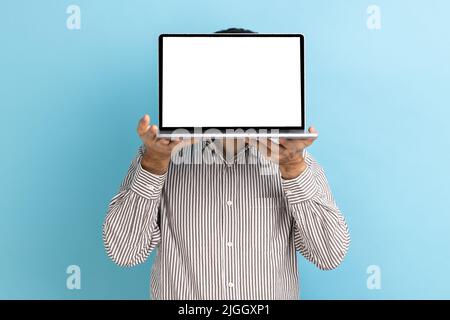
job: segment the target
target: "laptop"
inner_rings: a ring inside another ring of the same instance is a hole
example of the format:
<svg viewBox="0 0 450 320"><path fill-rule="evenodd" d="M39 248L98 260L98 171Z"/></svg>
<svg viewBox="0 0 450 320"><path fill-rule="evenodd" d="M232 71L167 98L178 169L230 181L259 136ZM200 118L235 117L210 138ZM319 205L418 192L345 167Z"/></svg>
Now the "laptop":
<svg viewBox="0 0 450 320"><path fill-rule="evenodd" d="M214 138L218 137L235 138L286 138L307 139L316 137L316 133L305 132L304 51L304 37L300 34L245 34L160 34L159 42L159 137L170 138Z"/></svg>

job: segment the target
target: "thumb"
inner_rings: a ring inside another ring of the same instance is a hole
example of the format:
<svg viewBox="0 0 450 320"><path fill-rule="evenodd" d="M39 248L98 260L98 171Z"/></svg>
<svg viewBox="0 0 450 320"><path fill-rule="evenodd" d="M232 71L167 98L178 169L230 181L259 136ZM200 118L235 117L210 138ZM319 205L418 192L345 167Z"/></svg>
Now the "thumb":
<svg viewBox="0 0 450 320"><path fill-rule="evenodd" d="M137 131L140 136L144 135L147 131L149 127L150 122L150 118L149 115L145 114L140 120L138 124Z"/></svg>

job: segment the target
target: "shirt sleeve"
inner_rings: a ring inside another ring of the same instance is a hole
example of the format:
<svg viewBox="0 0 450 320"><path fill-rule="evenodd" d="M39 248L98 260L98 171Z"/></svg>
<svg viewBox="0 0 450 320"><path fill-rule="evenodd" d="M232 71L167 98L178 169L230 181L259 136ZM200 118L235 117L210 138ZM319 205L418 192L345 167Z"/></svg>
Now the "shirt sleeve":
<svg viewBox="0 0 450 320"><path fill-rule="evenodd" d="M304 155L307 167L298 177L290 180L286 180L282 179L282 183L285 194L289 204L289 210L295 220L294 229L295 236L294 241L296 249L307 259L323 270L328 270L336 268L342 261L348 250L350 238L346 222L335 202L329 187L324 171L308 152L305 151Z"/></svg>
<svg viewBox="0 0 450 320"><path fill-rule="evenodd" d="M161 193L167 173L163 175L155 175L143 169L141 165L141 160L143 153L143 149L141 146L137 155L131 164L117 194L112 199L109 205L105 220L103 226L103 239L105 248L108 255L115 263L121 266L132 266L144 262L159 242L161 238L158 223L159 208Z"/></svg>

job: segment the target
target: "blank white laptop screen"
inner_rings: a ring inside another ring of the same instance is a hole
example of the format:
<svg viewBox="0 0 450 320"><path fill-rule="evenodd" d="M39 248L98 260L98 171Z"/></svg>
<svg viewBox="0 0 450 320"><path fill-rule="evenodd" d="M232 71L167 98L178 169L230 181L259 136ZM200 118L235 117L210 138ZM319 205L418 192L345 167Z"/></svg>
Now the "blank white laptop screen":
<svg viewBox="0 0 450 320"><path fill-rule="evenodd" d="M300 127L302 123L301 43L299 37L255 36L232 37L222 36L199 37L191 36L170 36L163 38L162 77L162 124L164 128L197 127L253 128L264 127Z"/></svg>

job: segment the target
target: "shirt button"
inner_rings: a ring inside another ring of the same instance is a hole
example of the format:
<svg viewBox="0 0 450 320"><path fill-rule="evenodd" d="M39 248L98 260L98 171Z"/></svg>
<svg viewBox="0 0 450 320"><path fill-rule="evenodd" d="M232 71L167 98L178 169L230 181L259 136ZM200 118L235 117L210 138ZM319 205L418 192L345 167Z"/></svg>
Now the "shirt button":
<svg viewBox="0 0 450 320"><path fill-rule="evenodd" d="M230 200L228 200L227 203L228 206L232 206L233 202Z"/></svg>
<svg viewBox="0 0 450 320"><path fill-rule="evenodd" d="M231 242L227 242L227 244L225 244L229 247L232 247L233 245L233 243Z"/></svg>
<svg viewBox="0 0 450 320"><path fill-rule="evenodd" d="M288 195L292 194L292 191L291 190L287 190L284 192Z"/></svg>
<svg viewBox="0 0 450 320"><path fill-rule="evenodd" d="M154 186L149 184L148 186L147 184L148 189L152 191L156 188Z"/></svg>
<svg viewBox="0 0 450 320"><path fill-rule="evenodd" d="M228 287L232 288L233 286L234 288L234 284L231 282L229 282L228 285Z"/></svg>

